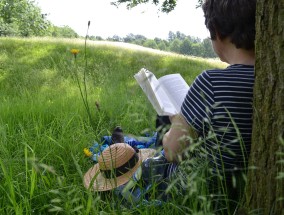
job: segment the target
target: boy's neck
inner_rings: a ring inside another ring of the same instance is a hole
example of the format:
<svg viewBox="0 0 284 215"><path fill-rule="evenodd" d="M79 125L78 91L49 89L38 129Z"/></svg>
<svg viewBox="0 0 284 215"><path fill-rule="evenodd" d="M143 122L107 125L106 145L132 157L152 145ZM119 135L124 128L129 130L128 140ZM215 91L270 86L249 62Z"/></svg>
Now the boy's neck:
<svg viewBox="0 0 284 215"><path fill-rule="evenodd" d="M256 64L255 63L255 54L253 50L249 50L241 49L233 48L235 49L230 50L230 54L228 54L228 62L230 65L235 64L252 65Z"/></svg>
<svg viewBox="0 0 284 215"><path fill-rule="evenodd" d="M229 39L225 39L223 40L222 41L222 60L226 62L231 65L234 64L253 65L255 64L255 54L254 50L247 50L239 48L235 48L237 47L235 45L231 43Z"/></svg>

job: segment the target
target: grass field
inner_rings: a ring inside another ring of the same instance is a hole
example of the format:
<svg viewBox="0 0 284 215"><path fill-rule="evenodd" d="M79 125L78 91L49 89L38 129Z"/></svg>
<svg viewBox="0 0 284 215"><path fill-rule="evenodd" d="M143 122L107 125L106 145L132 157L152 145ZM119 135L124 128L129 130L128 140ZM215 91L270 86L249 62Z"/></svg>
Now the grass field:
<svg viewBox="0 0 284 215"><path fill-rule="evenodd" d="M189 85L202 70L226 66L217 60L209 60L166 53L131 45L87 41L86 50L84 40L57 40L45 38L24 39L10 38L0 38L0 185L0 214L45 214L49 213L62 214L191 214L210 214L212 209L204 196L205 192L197 189L193 195L185 197L177 196L174 201L166 203L161 207L152 206L130 207L122 207L114 197L105 198L84 188L82 180L83 174L94 164L84 156L83 149L92 145L94 141L99 142L102 135L109 135L116 125L120 125L126 133L136 135L155 130L155 112L151 105L134 79L133 75L144 67L155 73L157 77L172 73L181 73ZM80 49L76 57L69 50ZM188 199L194 195L197 199Z"/></svg>

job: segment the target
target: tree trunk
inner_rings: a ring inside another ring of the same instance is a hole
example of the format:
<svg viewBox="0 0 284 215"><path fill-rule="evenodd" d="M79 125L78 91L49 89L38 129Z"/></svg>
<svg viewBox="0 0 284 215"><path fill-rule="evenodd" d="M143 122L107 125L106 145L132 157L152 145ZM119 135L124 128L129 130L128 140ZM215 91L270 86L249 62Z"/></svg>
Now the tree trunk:
<svg viewBox="0 0 284 215"><path fill-rule="evenodd" d="M257 0L256 35L256 60L255 75L254 98L253 132L252 137L252 146L249 164L248 181L246 189L246 199L245 206L254 214L269 214L284 215L284 209L284 142L283 138L284 130L284 55L284 0Z"/></svg>

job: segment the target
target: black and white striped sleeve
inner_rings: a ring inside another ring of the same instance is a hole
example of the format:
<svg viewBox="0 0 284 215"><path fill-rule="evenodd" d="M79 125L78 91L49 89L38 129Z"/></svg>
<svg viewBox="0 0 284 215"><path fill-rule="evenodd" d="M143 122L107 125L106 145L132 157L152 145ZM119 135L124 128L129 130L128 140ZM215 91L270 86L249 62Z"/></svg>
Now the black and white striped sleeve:
<svg viewBox="0 0 284 215"><path fill-rule="evenodd" d="M183 103L181 110L182 115L184 116L186 120L199 134L203 132L205 127L207 127L210 123L212 115L212 107L214 103L214 94L210 80L210 77L207 71L205 71L198 76L190 87L188 92Z"/></svg>

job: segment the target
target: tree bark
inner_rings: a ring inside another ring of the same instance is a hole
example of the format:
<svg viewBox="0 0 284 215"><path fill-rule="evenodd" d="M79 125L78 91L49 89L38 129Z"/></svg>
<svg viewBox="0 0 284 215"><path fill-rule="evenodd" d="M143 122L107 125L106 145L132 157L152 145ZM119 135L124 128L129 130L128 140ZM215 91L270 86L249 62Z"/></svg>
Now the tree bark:
<svg viewBox="0 0 284 215"><path fill-rule="evenodd" d="M283 141L284 129L284 55L284 0L258 0L257 4L256 31L256 55L255 76L254 97L253 104L254 108L253 123L252 146L249 164L248 181L246 189L245 207L254 214L269 214L284 215L284 177L280 175L284 173L284 145Z"/></svg>

